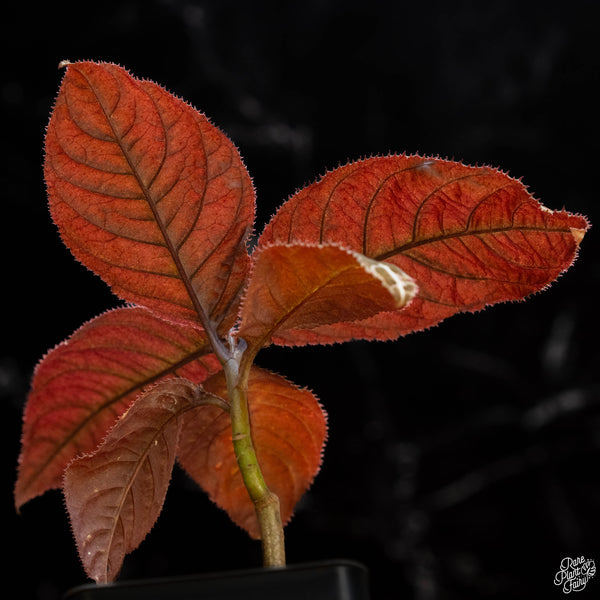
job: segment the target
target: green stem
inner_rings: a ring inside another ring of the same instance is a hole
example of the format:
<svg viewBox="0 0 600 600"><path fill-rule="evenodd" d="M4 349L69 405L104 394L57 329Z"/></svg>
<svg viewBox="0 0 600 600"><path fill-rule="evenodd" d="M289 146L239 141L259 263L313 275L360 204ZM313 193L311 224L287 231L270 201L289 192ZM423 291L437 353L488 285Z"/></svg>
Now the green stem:
<svg viewBox="0 0 600 600"><path fill-rule="evenodd" d="M280 512L279 498L267 486L262 474L253 443L247 394L247 387L251 361L244 361L244 365L240 369L241 353L233 352L231 358L223 365L227 380L234 450L244 483L255 508L260 529L263 553L263 566L268 567L285 566L285 550L283 529Z"/></svg>

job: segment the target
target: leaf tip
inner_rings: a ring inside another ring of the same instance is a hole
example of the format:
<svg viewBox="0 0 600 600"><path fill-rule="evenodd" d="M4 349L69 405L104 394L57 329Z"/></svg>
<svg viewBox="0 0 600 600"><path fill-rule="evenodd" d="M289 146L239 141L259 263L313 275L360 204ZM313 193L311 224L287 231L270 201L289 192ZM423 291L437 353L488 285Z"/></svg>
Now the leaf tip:
<svg viewBox="0 0 600 600"><path fill-rule="evenodd" d="M570 228L571 233L578 247L579 245L583 239L587 230L587 229L574 228Z"/></svg>
<svg viewBox="0 0 600 600"><path fill-rule="evenodd" d="M61 60L58 65L58 70L63 69L72 64L70 60L66 59L62 60Z"/></svg>
<svg viewBox="0 0 600 600"><path fill-rule="evenodd" d="M403 308L409 304L418 292L418 286L414 279L395 265L381 261L376 261L365 256L357 254L357 258L367 272L377 278L393 297L396 303L397 308Z"/></svg>

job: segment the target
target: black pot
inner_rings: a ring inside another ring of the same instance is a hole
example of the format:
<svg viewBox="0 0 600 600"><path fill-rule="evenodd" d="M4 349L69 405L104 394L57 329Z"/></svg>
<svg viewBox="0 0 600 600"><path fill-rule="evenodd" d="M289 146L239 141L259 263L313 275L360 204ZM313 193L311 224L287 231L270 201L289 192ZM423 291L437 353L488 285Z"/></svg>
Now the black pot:
<svg viewBox="0 0 600 600"><path fill-rule="evenodd" d="M369 600L368 577L367 569L359 563L347 561L328 561L287 566L283 568L255 569L183 577L119 582L105 585L87 584L72 589L64 596L64 600L284 600Z"/></svg>

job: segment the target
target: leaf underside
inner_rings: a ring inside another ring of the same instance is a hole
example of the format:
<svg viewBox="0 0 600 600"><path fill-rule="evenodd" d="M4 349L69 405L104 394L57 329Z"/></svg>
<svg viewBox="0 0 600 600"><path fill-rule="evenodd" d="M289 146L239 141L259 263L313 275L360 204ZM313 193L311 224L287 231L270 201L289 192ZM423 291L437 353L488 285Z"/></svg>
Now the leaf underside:
<svg viewBox="0 0 600 600"><path fill-rule="evenodd" d="M17 507L50 489L61 487L64 470L71 460L80 454L92 452L105 437L107 431L145 387L166 377L180 376L199 383L220 369L203 332L199 329L162 320L144 308L115 308L84 325L67 340L52 350L36 368L24 416L22 443L15 497Z"/></svg>
<svg viewBox="0 0 600 600"><path fill-rule="evenodd" d="M224 410L228 384L205 331L224 338L228 332L246 340L251 357L268 343L287 345L321 344L361 339L391 339L432 326L455 313L479 310L493 303L521 299L546 287L571 265L589 225L585 217L544 208L518 181L497 170L433 158L402 155L369 158L340 167L293 195L274 215L249 256L246 242L254 224L255 202L251 180L236 148L205 116L152 82L138 79L111 63L82 62L68 65L47 130L44 170L52 217L73 255L107 282L118 297L134 306L115 309L87 322L66 341L49 352L36 368L25 412L15 500L18 506L51 488L61 486L67 468L65 492L82 560L90 576L100 582L113 579L125 554L138 544L157 518L175 459L232 519L253 537L259 536L255 510L242 481L233 450L230 418ZM280 499L284 523L319 470L327 431L327 419L314 394L255 366L250 371L249 404L254 442L265 481ZM194 384L202 384L206 392L224 400L220 407L193 403ZM179 392L164 395L165 386L181 386Z"/></svg>
<svg viewBox="0 0 600 600"><path fill-rule="evenodd" d="M245 294L240 314L239 336L245 340L251 348L257 350L270 343L272 337L284 335L287 330L310 329L326 324L337 324L347 321L358 321L381 312L403 308L411 301L417 290L416 282L392 265L371 260L363 256L340 247L334 246L296 244L292 245L272 245L256 251L253 256L253 268Z"/></svg>
<svg viewBox="0 0 600 600"><path fill-rule="evenodd" d="M70 464L65 473L64 484L64 495L80 557L88 575L98 583L112 582L120 570L125 555L138 547L154 524L162 508L175 460L181 415L194 406L197 395L196 386L183 378L159 383L136 401L127 412L122 415L98 449L92 454L79 457Z"/></svg>
<svg viewBox="0 0 600 600"><path fill-rule="evenodd" d="M320 468L323 450L327 435L327 423L326 414L315 397L310 391L296 387L282 377L254 366L249 378L248 393L253 439L262 473L269 489L278 495L283 523L288 522L298 501L311 484ZM219 507L225 510L233 521L255 538L260 535L254 506L244 486L233 450L231 424L227 414L210 405L194 409L185 415L181 434L178 461L185 470ZM227 398L227 387L222 371L203 383L205 391Z"/></svg>
<svg viewBox="0 0 600 600"><path fill-rule="evenodd" d="M112 64L83 62L68 65L47 131L45 171L51 213L64 241L76 258L103 278L117 295L127 301L151 308L170 318L197 322L203 313L218 322L232 311L250 263L245 243L254 221L254 193L250 178L234 145L199 112L154 83L133 78L124 69Z"/></svg>
<svg viewBox="0 0 600 600"><path fill-rule="evenodd" d="M286 331L272 337L275 343L297 345L346 341L354 338L391 339L429 327L458 312L479 310L497 302L520 299L547 286L572 264L588 224L584 217L547 209L531 196L520 182L497 170L486 167L470 167L459 163L431 158L402 155L372 158L349 164L330 172L286 201L268 224L259 240L258 248L275 243L335 243L371 258L394 264L411 276L419 285L419 294L407 308L377 315L357 322Z"/></svg>

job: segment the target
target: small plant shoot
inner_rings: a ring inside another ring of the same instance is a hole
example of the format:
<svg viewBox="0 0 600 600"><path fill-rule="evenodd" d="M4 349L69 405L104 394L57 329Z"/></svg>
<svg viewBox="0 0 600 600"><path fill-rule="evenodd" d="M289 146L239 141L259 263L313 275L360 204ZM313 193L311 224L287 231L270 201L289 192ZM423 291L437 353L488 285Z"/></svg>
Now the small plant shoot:
<svg viewBox="0 0 600 600"><path fill-rule="evenodd" d="M375 156L334 169L286 200L255 239L255 194L252 181L234 144L202 114L152 81L137 79L115 63L63 62L65 73L47 129L44 170L52 219L73 256L108 284L123 304L91 320L47 354L35 369L24 417L15 498L17 508L50 489L62 490L84 572L97 583L115 580L126 556L142 542L160 513L176 462L242 530L262 542L264 566L285 565L284 527L319 470L327 436L327 415L312 392L254 364L259 350L272 344L290 346L365 340L391 340L430 327L455 314L526 297L545 288L572 265L589 224L585 217L543 207L519 181L496 169L416 155Z"/></svg>

